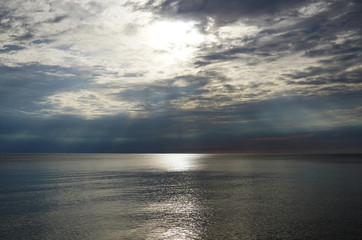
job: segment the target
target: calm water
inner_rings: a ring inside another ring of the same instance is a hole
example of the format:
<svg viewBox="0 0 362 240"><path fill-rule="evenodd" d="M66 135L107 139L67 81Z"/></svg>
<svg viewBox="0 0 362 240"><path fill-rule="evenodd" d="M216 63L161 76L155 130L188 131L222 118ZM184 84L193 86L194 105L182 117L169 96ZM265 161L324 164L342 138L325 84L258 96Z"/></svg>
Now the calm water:
<svg viewBox="0 0 362 240"><path fill-rule="evenodd" d="M362 239L362 155L303 155L181 154L56 154L54 155L0 155L0 239L200 239Z"/></svg>

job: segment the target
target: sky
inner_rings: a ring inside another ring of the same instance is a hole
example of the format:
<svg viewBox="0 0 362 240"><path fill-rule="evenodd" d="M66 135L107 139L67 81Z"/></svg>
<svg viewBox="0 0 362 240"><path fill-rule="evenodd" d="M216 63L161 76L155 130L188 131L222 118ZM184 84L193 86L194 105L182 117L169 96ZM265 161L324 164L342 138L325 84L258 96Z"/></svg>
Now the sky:
<svg viewBox="0 0 362 240"><path fill-rule="evenodd" d="M120 0L92 1L88 0L0 0L0 153L54 152L133 152L137 153L156 152L252 152L345 153L362 152L362 4L359 0Z"/></svg>

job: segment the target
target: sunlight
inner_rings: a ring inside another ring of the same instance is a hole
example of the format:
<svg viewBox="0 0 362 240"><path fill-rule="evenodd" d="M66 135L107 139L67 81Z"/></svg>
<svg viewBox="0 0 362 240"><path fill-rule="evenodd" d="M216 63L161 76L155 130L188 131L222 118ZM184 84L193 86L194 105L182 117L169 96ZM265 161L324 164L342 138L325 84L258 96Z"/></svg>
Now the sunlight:
<svg viewBox="0 0 362 240"><path fill-rule="evenodd" d="M151 47L160 53L171 54L171 56L181 60L187 59L194 50L194 47L202 41L203 37L198 31L195 27L195 22L172 21L161 21L153 24L149 29L148 36L148 40Z"/></svg>
<svg viewBox="0 0 362 240"><path fill-rule="evenodd" d="M185 171L193 169L195 166L195 162L194 160L198 157L197 154L164 154L160 159L162 165L169 171Z"/></svg>

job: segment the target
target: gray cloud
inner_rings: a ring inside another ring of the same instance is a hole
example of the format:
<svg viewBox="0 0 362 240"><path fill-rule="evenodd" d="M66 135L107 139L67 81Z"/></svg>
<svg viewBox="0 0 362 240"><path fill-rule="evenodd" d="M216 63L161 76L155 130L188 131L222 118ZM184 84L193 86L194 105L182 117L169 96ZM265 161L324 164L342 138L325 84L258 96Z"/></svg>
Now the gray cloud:
<svg viewBox="0 0 362 240"><path fill-rule="evenodd" d="M155 113L160 111L175 111L172 106L172 101L175 100L182 99L182 102L186 102L190 100L195 100L195 98L202 99L202 94L210 91L204 88L211 80L209 78L201 76L186 75L184 76L179 76L172 79L165 80L147 85L135 85L129 88L125 91L122 91L119 95L119 100L138 102L147 112L151 112ZM181 86L177 85L177 82L182 82Z"/></svg>
<svg viewBox="0 0 362 240"><path fill-rule="evenodd" d="M319 68L315 68L305 72L300 72L294 75L291 75L292 79L304 79L297 81L288 81L288 84L311 85L321 85L334 83L357 84L362 82L362 70L360 69L355 70L346 72L341 72L336 70L332 71L329 69ZM318 76L323 73L329 75L325 77Z"/></svg>
<svg viewBox="0 0 362 240"><path fill-rule="evenodd" d="M286 2L281 0L275 0L271 1L267 0L230 0L226 1L216 0L187 0L183 1L177 0L166 0L159 3L152 0L143 6L136 5L136 9L144 9L151 10L165 16L173 18L180 15L186 18L196 19L206 21L211 17L215 19L218 25L228 24L243 19L253 22L257 19L251 19L249 18L266 17L263 21L271 21L270 17L280 13L293 14L296 8L312 2L308 0L298 1L290 1Z"/></svg>
<svg viewBox="0 0 362 240"><path fill-rule="evenodd" d="M0 81L1 88L0 91L0 98L1 104L0 109L5 112L22 111L30 113L35 112L44 106L39 105L40 102L44 101L44 98L58 92L74 90L83 88L91 84L83 77L88 74L72 69L63 68L52 66L30 65L25 66L17 67L0 67L1 76ZM63 76L67 74L71 76L65 77Z"/></svg>
<svg viewBox="0 0 362 240"><path fill-rule="evenodd" d="M124 76L123 77L129 78L142 77L145 75L142 73L126 73L122 75Z"/></svg>
<svg viewBox="0 0 362 240"><path fill-rule="evenodd" d="M317 103L314 99L303 98L295 99L282 98L271 101L264 101L236 106L212 112L193 111L179 112L168 112L145 119L133 119L121 115L84 121L83 119L65 115L61 115L46 119L35 117L24 119L9 115L1 115L0 129L1 133L0 137L3 143L0 147L0 151L5 152L20 149L24 152L156 152L188 152L217 151L278 151L319 151L352 152L357 151L362 142L361 134L362 130L358 125L349 124L345 125L336 124L338 117L334 120L329 114L336 110L344 109L352 115L345 114L343 119L338 120L347 124L353 114L362 114L351 111L360 103L356 94L337 95L324 98Z"/></svg>
<svg viewBox="0 0 362 240"><path fill-rule="evenodd" d="M203 58L218 59L224 60L230 58L235 58L235 54L249 54L253 55L258 54L264 57L269 55L276 54L280 56L284 56L295 51L305 51L306 56L310 57L331 56L343 54L343 55L361 53L360 45L362 40L360 34L362 29L355 23L362 21L361 15L356 13L361 12L361 4L356 2L348 4L343 1L336 1L331 3L328 9L309 17L290 17L291 24L282 27L277 24L270 23L269 26L260 31L254 38L246 38L240 39L240 44L245 45L242 47L234 47L220 52L207 55ZM342 43L333 43L338 37L342 40L348 38ZM270 38L268 40L260 41L266 37ZM288 18L282 20L287 22ZM216 49L210 49L212 52ZM347 36L342 35L347 33Z"/></svg>
<svg viewBox="0 0 362 240"><path fill-rule="evenodd" d="M4 45L2 49L0 49L0 54L3 53L7 53L13 51L18 51L24 49L25 49L25 47L18 45Z"/></svg>
<svg viewBox="0 0 362 240"><path fill-rule="evenodd" d="M62 16L57 16L52 19L47 20L46 22L51 23L58 23L67 18L69 16L65 15L60 15Z"/></svg>
<svg viewBox="0 0 362 240"><path fill-rule="evenodd" d="M34 38L34 35L32 33L28 32L29 33L26 33L22 35L16 37L15 40L19 41L30 40Z"/></svg>

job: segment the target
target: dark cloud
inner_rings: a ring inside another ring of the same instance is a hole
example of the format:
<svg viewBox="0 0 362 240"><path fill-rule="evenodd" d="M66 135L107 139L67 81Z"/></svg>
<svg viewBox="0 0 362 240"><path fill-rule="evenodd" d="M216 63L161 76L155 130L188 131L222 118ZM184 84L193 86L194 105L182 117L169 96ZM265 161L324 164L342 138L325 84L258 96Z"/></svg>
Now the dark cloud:
<svg viewBox="0 0 362 240"><path fill-rule="evenodd" d="M291 3L282 8L282 2L277 2L274 9L266 4L259 7L270 10L270 14L286 9L312 3L322 3L327 4L325 9L311 16L303 16L301 12L294 13L281 18L275 13L274 18L286 23L280 26L277 21L271 21L269 26L265 26L253 37L246 37L223 39L222 44L200 49L200 52L194 63L196 67L202 68L215 63L224 63L230 61L238 61L250 66L255 66L268 62L272 62L297 53L304 53L304 57L322 59L312 66L305 67L293 73L284 74L286 84L310 85L349 84L360 84L362 77L360 67L362 63L362 46L361 28L357 23L362 22L362 4L357 1L331 1L327 3L322 1L302 2L295 5ZM233 1L234 7L245 4L245 10L250 8L249 20L244 20L242 14L237 15L241 20L247 23L258 15L265 15L269 11L253 11L252 6L258 6L258 1L251 3L244 1ZM208 3L200 0L201 7L186 12L202 12L213 4L213 6L218 6L219 2L215 1ZM161 8L172 5L175 1L166 1ZM189 6L196 6L197 2L191 1L194 5L189 2ZM224 14L221 7L220 17ZM185 12L179 10L178 15ZM183 5L178 2L175 6ZM241 46L234 46L237 42ZM270 1L271 5L275 1ZM228 41L233 43L228 45Z"/></svg>
<svg viewBox="0 0 362 240"><path fill-rule="evenodd" d="M294 81L292 80L287 82L288 84L307 85L324 85L336 83L351 84L357 84L362 82L362 69L347 71L336 72L333 75L333 71L328 71L328 69L321 68L317 68L312 70L304 72L300 72L294 75L288 75L293 79L304 79L302 80ZM318 76L321 74L328 74L328 77L322 76Z"/></svg>
<svg viewBox="0 0 362 240"><path fill-rule="evenodd" d="M238 90L227 82L231 81L221 74L216 72L209 71L207 72L201 72L197 75L184 75L169 79L154 82L150 84L136 84L130 85L124 90L117 94L117 99L124 101L128 101L136 103L147 112L152 114L156 114L159 112L175 112L180 111L180 105L183 105L187 109L188 104L192 102L192 106L197 109L206 108L207 105L212 105L216 107L224 101L232 101L232 99L227 95ZM209 92L213 96L205 97ZM217 89L211 85L214 84L218 85ZM213 108L210 106L210 112Z"/></svg>
<svg viewBox="0 0 362 240"><path fill-rule="evenodd" d="M292 13L296 8L307 4L314 1L304 0L299 1L267 0L226 0L228 1L214 0L166 0L159 3L152 0L143 6L136 5L136 9L144 9L151 10L161 15L173 18L181 15L182 17L207 21L208 17L213 17L217 24L222 25L237 21L241 19L247 19L259 17L271 16L285 12L286 13Z"/></svg>
<svg viewBox="0 0 362 240"><path fill-rule="evenodd" d="M10 20L13 20L12 11L4 7L5 8L0 9L0 23L1 21L0 28L0 33L4 32L11 28L12 21Z"/></svg>
<svg viewBox="0 0 362 240"><path fill-rule="evenodd" d="M224 50L216 52L209 53L203 56L198 57L204 60L200 61L196 61L195 64L200 66L204 66L205 65L210 64L213 62L224 61L229 60L236 59L239 57L235 55L242 54L254 54L256 49L254 48L235 47L227 50Z"/></svg>
<svg viewBox="0 0 362 240"><path fill-rule="evenodd" d="M47 20L46 22L49 23L58 23L62 21L68 17L67 15L60 15L62 16L57 16L52 19Z"/></svg>
<svg viewBox="0 0 362 240"><path fill-rule="evenodd" d="M200 84L202 87L202 81L205 79L198 79L195 77L195 82L191 82L190 85L180 87L178 86L173 86L172 84L175 80L166 81L165 83L157 83L149 85L143 86L133 87L119 94L119 100L138 102L146 111L150 111L154 113L161 111L172 111L171 101L179 99L185 97L189 99L194 96L199 96L203 93L207 91L200 89ZM191 77L185 76L185 81L189 81ZM179 79L183 79L181 76Z"/></svg>
<svg viewBox="0 0 362 240"><path fill-rule="evenodd" d="M133 119L123 115L87 120L65 115L48 118L7 116L2 115L0 123L0 152L7 152L19 151L24 152L205 152L242 151L269 152L358 152L362 143L362 130L360 126L331 124L324 120L334 118L325 113L338 109L352 109L360 102L357 93L332 96L322 99L310 99L306 98L292 99L282 98L271 101L262 101L251 104L245 104L211 112L203 111L167 112L147 118ZM305 126L306 123L315 121L317 116L321 118L318 124ZM347 123L351 116L345 115L343 122Z"/></svg>
<svg viewBox="0 0 362 240"><path fill-rule="evenodd" d="M48 39L38 39L36 40L35 40L31 43L33 44L37 44L35 45L40 44L49 44L53 42L54 42L54 40Z"/></svg>
<svg viewBox="0 0 362 240"><path fill-rule="evenodd" d="M330 111L338 104L337 108L351 108L360 102L357 95L341 95L320 100L312 99L276 99L272 101L263 101L249 105L245 104L211 112L205 111L167 112L144 119L134 119L124 116L103 117L98 119L86 120L66 115L53 117L48 119L31 117L1 116L0 126L1 140L0 151L5 152L67 152L212 152L235 151L278 152L358 152L362 143L362 131L360 127L327 125L327 123L318 125L314 128L302 126L307 122L313 121L317 114L326 110ZM349 116L343 116L345 122Z"/></svg>
<svg viewBox="0 0 362 240"><path fill-rule="evenodd" d="M28 32L29 33L26 33L22 35L16 37L15 40L19 41L30 40L34 38L34 35L32 33Z"/></svg>
<svg viewBox="0 0 362 240"><path fill-rule="evenodd" d="M3 111L19 111L34 112L40 109L39 102L43 101L45 97L49 96L58 92L66 91L70 91L83 88L90 84L87 79L83 78L86 73L80 71L68 68L62 68L55 66L49 66L29 64L17 67L9 67L1 66L0 69L1 74L0 81L0 100L1 104L0 109ZM64 77L64 74L72 74L72 76Z"/></svg>
<svg viewBox="0 0 362 240"><path fill-rule="evenodd" d="M196 61L195 60L194 64L199 67L206 66L211 64L214 62L208 61L198 61L200 60Z"/></svg>
<svg viewBox="0 0 362 240"><path fill-rule="evenodd" d="M1 48L3 49L0 49L0 54L2 53L6 53L14 51L17 51L25 49L25 47L18 45L5 45Z"/></svg>

